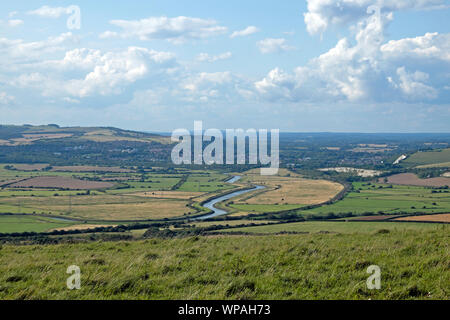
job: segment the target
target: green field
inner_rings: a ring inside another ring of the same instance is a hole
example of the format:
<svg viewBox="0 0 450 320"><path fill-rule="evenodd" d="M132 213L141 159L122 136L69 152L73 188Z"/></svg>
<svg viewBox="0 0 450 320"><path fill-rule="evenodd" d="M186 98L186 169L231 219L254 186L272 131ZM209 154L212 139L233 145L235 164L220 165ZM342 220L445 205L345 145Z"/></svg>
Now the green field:
<svg viewBox="0 0 450 320"><path fill-rule="evenodd" d="M442 162L444 163L440 163L424 165L417 166L417 168L423 168L421 169L432 168L450 168L450 162Z"/></svg>
<svg viewBox="0 0 450 320"><path fill-rule="evenodd" d="M115 187L105 190L70 190L34 188L10 188L6 186L0 189L0 213L26 214L44 214L77 218L92 222L104 220L112 221L147 220L155 220L169 218L174 218L206 211L206 209L187 199L172 199L152 197L145 197L146 193L160 191L200 192L207 193L230 189L236 187L225 182L228 175L212 171L195 170L191 171L182 170L169 174L147 172L135 173L56 172L9 170L4 163L0 168L0 181L8 181L44 175L55 175L95 180L110 179L117 179ZM42 226L37 226L33 231L40 231Z"/></svg>
<svg viewBox="0 0 450 320"><path fill-rule="evenodd" d="M449 237L448 230L428 230L427 232L417 231L398 231L385 234L322 234L267 236L201 237L166 240L160 239L125 242L98 242L41 246L37 245L22 246L2 245L0 251L0 299L365 299L449 299L449 285L450 280L448 246ZM71 291L66 288L67 268L74 264L81 268L81 289ZM367 267L374 264L381 268L381 290L367 290Z"/></svg>
<svg viewBox="0 0 450 320"><path fill-rule="evenodd" d="M279 211L291 210L296 209L302 207L302 205L296 204L283 204L279 205L259 204L232 204L228 206L242 212L257 213L258 213L281 212Z"/></svg>
<svg viewBox="0 0 450 320"><path fill-rule="evenodd" d="M75 223L59 221L48 218L43 217L25 216L7 216L0 216L0 233L12 233L35 232L45 232L55 228L61 228L73 225Z"/></svg>
<svg viewBox="0 0 450 320"><path fill-rule="evenodd" d="M309 215L316 216L325 216L329 214L342 214L351 213L355 215L361 215L365 213L377 213L382 212L386 214L405 213L445 213L450 212L450 200L449 193L432 193L433 189L424 187L379 184L371 183L369 186L368 183L353 183L354 191L349 193L344 199L333 204L298 212L305 217Z"/></svg>
<svg viewBox="0 0 450 320"><path fill-rule="evenodd" d="M401 162L403 165L412 166L428 165L444 163L448 163L450 160L450 148L439 150L432 151L418 152L413 154L403 161Z"/></svg>
<svg viewBox="0 0 450 320"><path fill-rule="evenodd" d="M227 175L221 174L213 174L205 176L206 175L194 175L189 176L187 180L184 184L180 186L179 191L200 192L211 192L219 190L227 190L233 188L233 186L223 181L227 178Z"/></svg>
<svg viewBox="0 0 450 320"><path fill-rule="evenodd" d="M73 172L62 172L40 171L29 171L13 170L9 170L5 169L6 164L0 164L0 182L18 179L23 179L32 177L47 176L63 176L67 177L90 178L94 178L100 175L96 173L82 172L71 173ZM103 174L104 177L111 176L115 175L109 174ZM124 175L126 174L121 174Z"/></svg>
<svg viewBox="0 0 450 320"><path fill-rule="evenodd" d="M439 230L450 230L446 225L437 224L415 223L382 222L344 222L322 221L310 221L306 222L290 223L263 226L256 226L228 229L223 232L242 232L249 233L268 234L284 232L307 232L311 233L326 232L331 232L351 234L358 233L375 233L381 230L397 231L416 230L420 231Z"/></svg>

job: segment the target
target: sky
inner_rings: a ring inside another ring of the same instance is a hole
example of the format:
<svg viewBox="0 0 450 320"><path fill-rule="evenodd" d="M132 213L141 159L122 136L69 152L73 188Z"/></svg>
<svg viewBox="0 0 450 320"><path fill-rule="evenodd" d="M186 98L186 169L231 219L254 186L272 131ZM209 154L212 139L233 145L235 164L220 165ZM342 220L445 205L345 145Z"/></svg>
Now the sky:
<svg viewBox="0 0 450 320"><path fill-rule="evenodd" d="M177 128L192 129L194 120L204 121L204 128L234 129L263 128L294 132L450 132L450 0L311 0L303 1L233 0L221 1L211 0L45 1L16 0L0 2L0 124L45 124L54 123L65 126L113 126L132 130L169 132Z"/></svg>

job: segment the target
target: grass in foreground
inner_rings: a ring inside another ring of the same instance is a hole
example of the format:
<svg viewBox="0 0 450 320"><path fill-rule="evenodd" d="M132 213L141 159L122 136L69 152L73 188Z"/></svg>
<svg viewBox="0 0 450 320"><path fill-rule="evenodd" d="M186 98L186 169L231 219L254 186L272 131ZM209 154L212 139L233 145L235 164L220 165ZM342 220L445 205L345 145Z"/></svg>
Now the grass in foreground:
<svg viewBox="0 0 450 320"><path fill-rule="evenodd" d="M17 246L3 245L0 250L0 299L370 299L449 299L449 268L448 243L449 235L447 230L417 231L346 235L340 234L311 234L307 235L204 237L166 240L160 239L132 242L98 242L82 244L68 244L44 246ZM78 265L81 269L81 290L70 291L66 288L67 268L71 265ZM373 264L381 266L381 290L367 290L367 267Z"/></svg>
<svg viewBox="0 0 450 320"><path fill-rule="evenodd" d="M285 232L310 232L314 233L321 232L345 233L349 234L356 233L371 233L376 232L379 230L400 231L415 230L445 230L449 230L447 225L436 224L416 223L381 222L347 222L343 221L339 222L323 221L312 221L310 222L304 222L292 223L278 224L263 226L257 226L237 228L226 230L221 230L221 232L235 232L256 233L267 234Z"/></svg>

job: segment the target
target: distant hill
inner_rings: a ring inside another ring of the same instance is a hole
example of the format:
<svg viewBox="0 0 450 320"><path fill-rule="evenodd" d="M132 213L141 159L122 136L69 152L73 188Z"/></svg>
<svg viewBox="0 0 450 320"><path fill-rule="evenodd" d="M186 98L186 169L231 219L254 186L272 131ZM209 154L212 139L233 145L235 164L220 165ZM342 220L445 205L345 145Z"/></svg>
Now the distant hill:
<svg viewBox="0 0 450 320"><path fill-rule="evenodd" d="M410 166L417 166L420 168L445 167L450 167L450 148L446 148L444 149L432 150L416 152L406 159L403 164Z"/></svg>
<svg viewBox="0 0 450 320"><path fill-rule="evenodd" d="M170 157L171 142L169 137L153 133L147 133L127 130L111 127L61 127L54 124L37 126L27 125L16 126L12 125L0 125L0 163L47 163L65 165L80 164L113 165L134 165L145 164L149 162L167 161Z"/></svg>
<svg viewBox="0 0 450 320"><path fill-rule="evenodd" d="M151 142L166 143L170 143L170 138L152 133L148 133L126 130L110 127L59 127L58 125L50 124L51 125L36 126L26 125L20 126L0 125L0 145L7 146L29 145L44 140L49 140L62 139L66 141L80 141L85 140L97 142L128 141L142 142L146 143Z"/></svg>

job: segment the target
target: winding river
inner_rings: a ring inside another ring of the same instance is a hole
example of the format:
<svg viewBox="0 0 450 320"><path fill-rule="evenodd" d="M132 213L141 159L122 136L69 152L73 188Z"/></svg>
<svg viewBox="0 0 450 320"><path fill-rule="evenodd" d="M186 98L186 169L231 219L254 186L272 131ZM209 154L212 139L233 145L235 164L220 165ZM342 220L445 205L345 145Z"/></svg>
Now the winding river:
<svg viewBox="0 0 450 320"><path fill-rule="evenodd" d="M210 200L204 203L202 206L209 209L214 212L209 214L197 217L191 220L204 220L215 217L227 214L228 212L224 210L215 207L216 204L226 201L234 197L248 193L257 190L265 189L267 187L257 185L255 187L243 190L239 190ZM65 222L80 222L80 220L72 219L68 217L54 217L45 215L45 217L56 221ZM234 176L225 182L230 184L234 183L238 181L243 177L240 176Z"/></svg>
<svg viewBox="0 0 450 320"><path fill-rule="evenodd" d="M227 214L226 210L219 209L215 207L216 204L230 199L237 196L251 192L256 190L260 190L266 188L263 186L256 186L253 188L247 189L234 192L211 200L204 203L202 207L208 208L214 212L200 217L195 218L195 220L203 220L223 215ZM242 176L234 176L226 182L229 183L234 183L239 180Z"/></svg>

